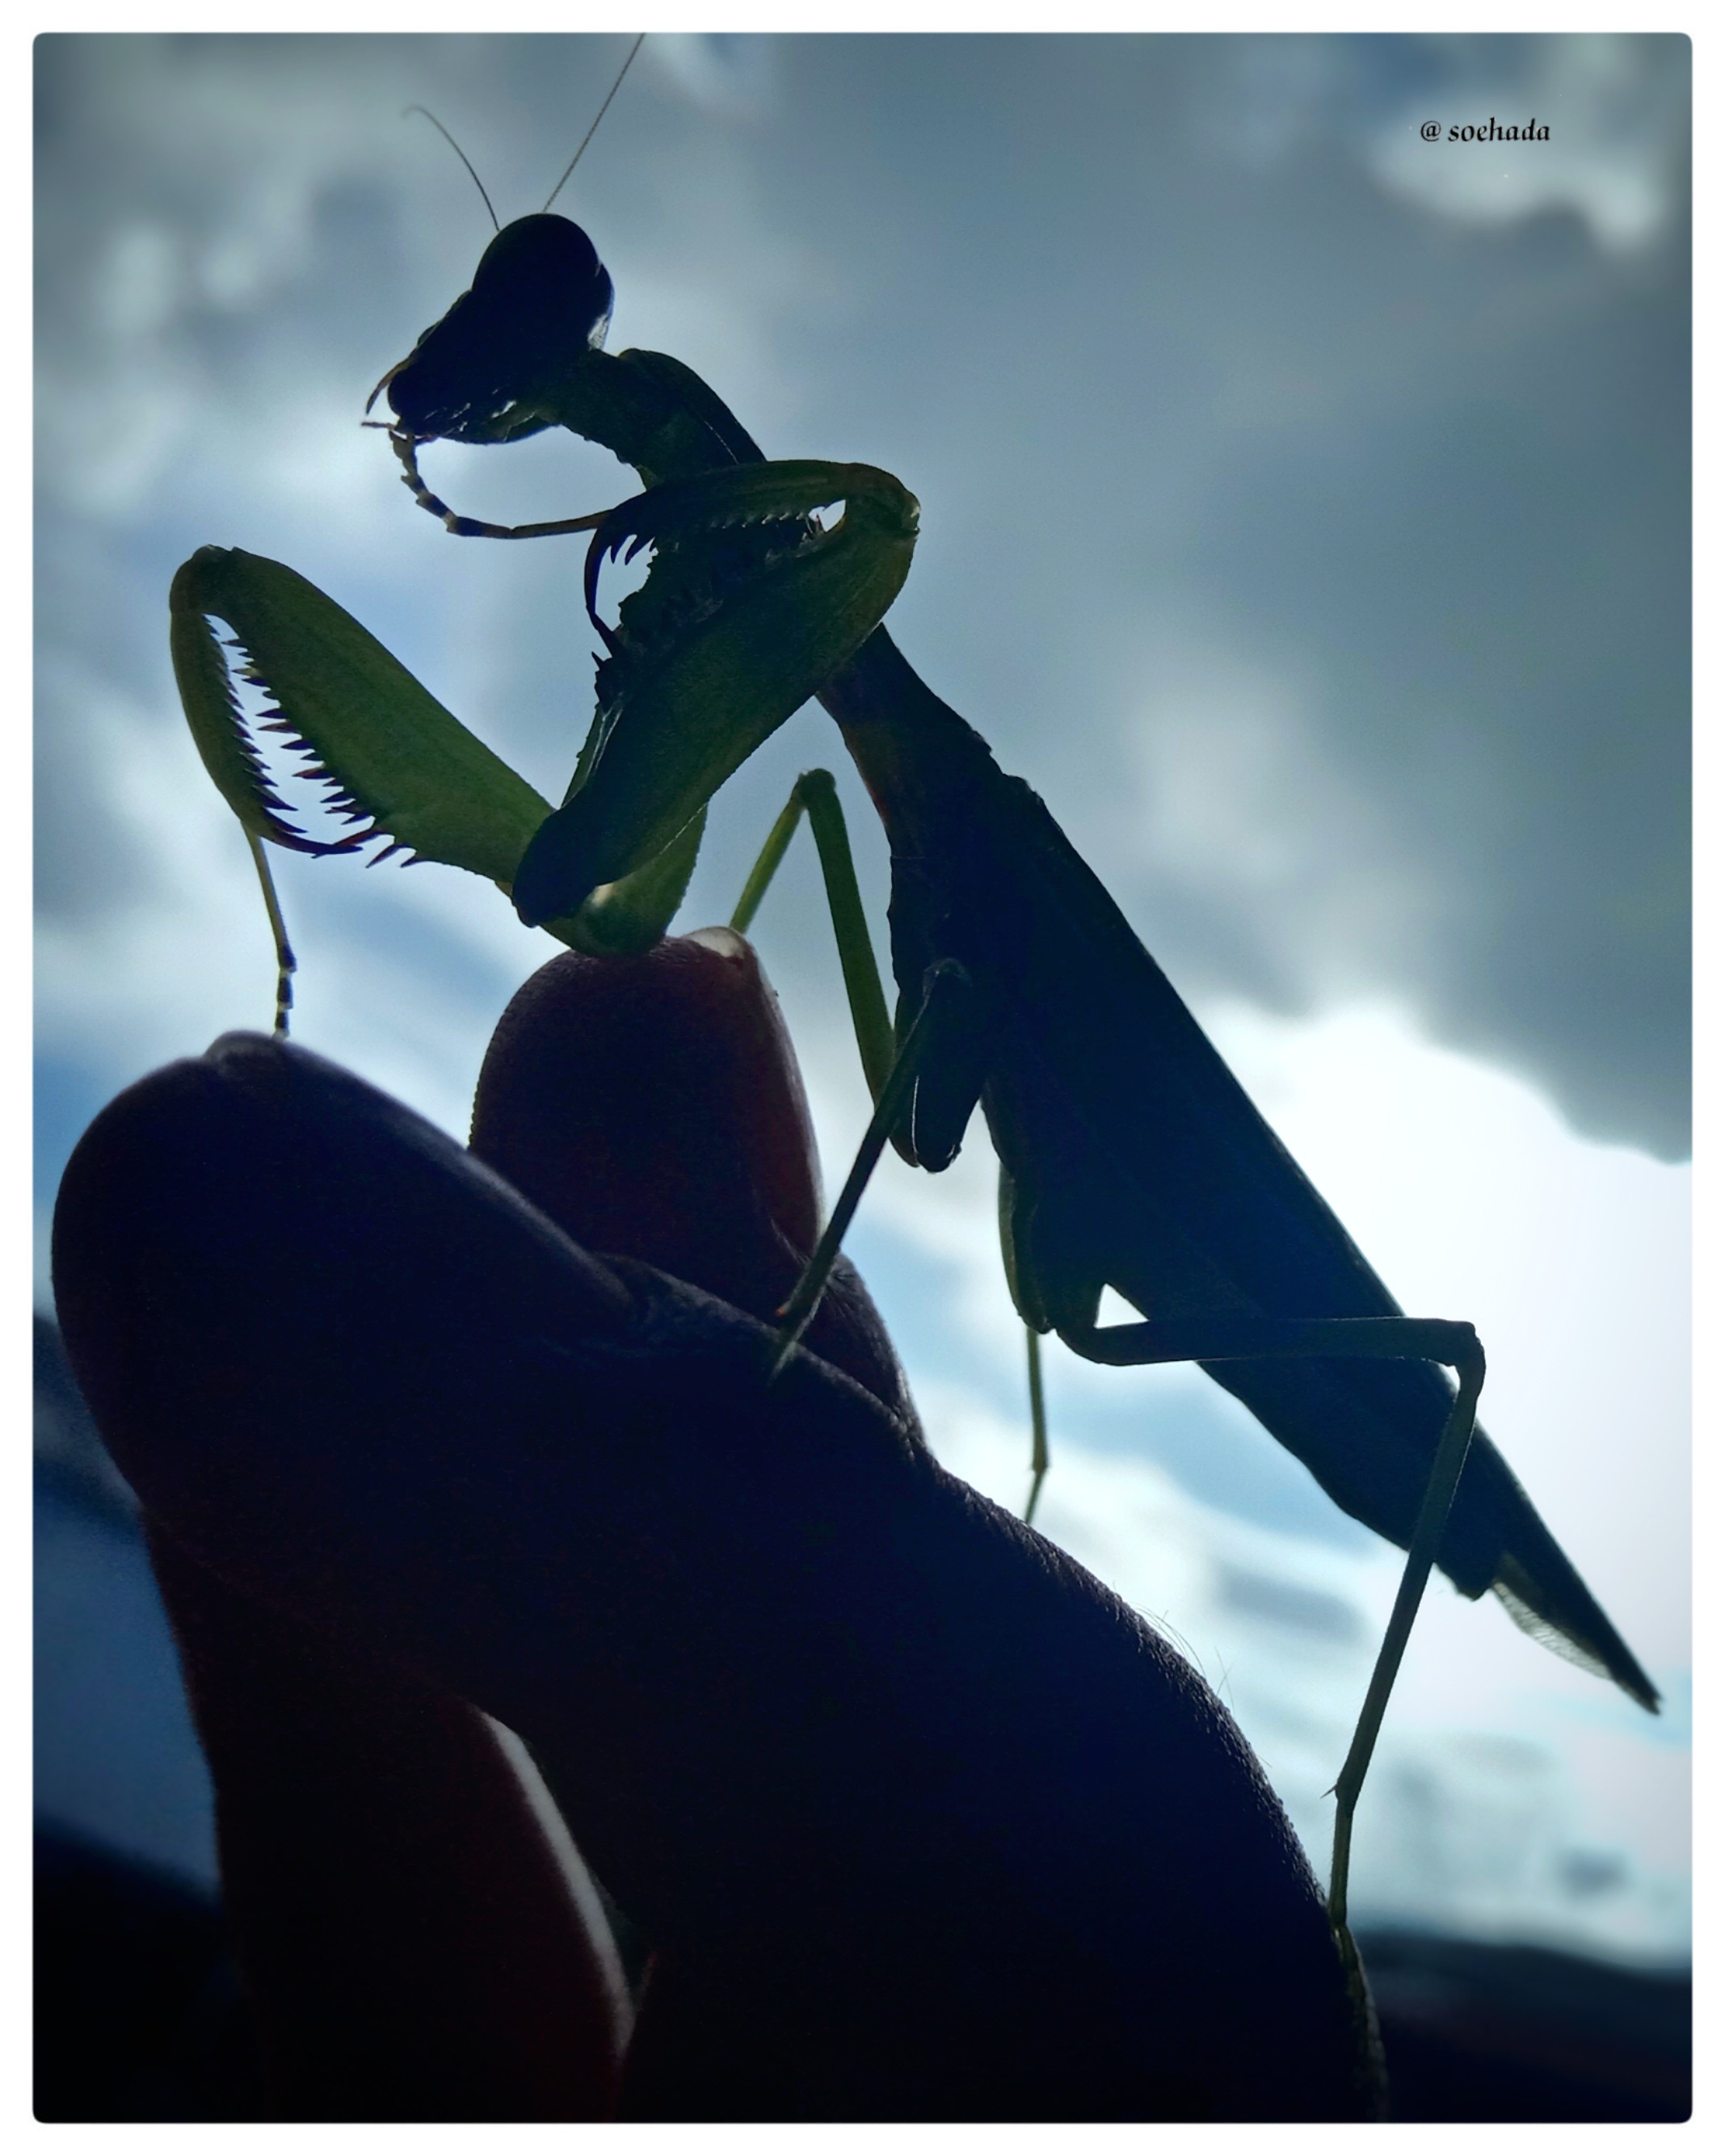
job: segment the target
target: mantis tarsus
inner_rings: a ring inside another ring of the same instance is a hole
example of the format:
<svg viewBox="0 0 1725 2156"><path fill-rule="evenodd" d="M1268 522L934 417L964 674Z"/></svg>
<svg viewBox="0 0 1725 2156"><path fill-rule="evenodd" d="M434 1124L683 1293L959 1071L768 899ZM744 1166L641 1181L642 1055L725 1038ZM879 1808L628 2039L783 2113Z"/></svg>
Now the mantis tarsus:
<svg viewBox="0 0 1725 2156"><path fill-rule="evenodd" d="M664 932L685 886L706 802L726 777L812 694L834 717L885 824L893 855L891 943L899 1012L890 1031L853 886L824 808L817 824L857 1030L877 1109L864 1152L889 1140L914 1164L947 1166L979 1100L1002 1163L1001 1226L1009 1285L1025 1323L1101 1363L1194 1360L1249 1406L1344 1510L1410 1552L1402 1589L1338 1789L1331 1917L1344 1936L1351 1818L1396 1666L1433 1561L1470 1597L1492 1588L1522 1626L1656 1708L1658 1694L1474 1420L1484 1361L1470 1326L1408 1319L1239 1086L1124 918L1028 786L1001 773L981 737L921 681L880 624L909 570L918 507L896 480L865 465L768 463L728 409L692 372L664 354L603 352L612 283L584 233L547 212L506 226L486 250L471 289L382 382L397 418L392 437L417 500L464 536L590 535L585 596L606 646L595 719L563 803L553 809L430 698L356 622L286 568L243 554L205 548L180 572L172 598L176 667L203 760L252 839L331 850L291 829L270 792L206 619L225 621L344 814L394 845L487 875L511 894L521 916L582 950L639 949ZM644 490L608 511L526 527L487 526L447 511L418 473L417 445L432 439L497 444L563 425L634 466ZM595 603L604 560L653 546L652 571L608 626ZM793 1338L849 1214L843 1200L785 1321ZM1099 1299L1111 1286L1144 1314L1142 1324L1099 1327ZM796 820L793 801L738 912L744 920ZM816 513L841 501L843 519L824 531Z"/></svg>

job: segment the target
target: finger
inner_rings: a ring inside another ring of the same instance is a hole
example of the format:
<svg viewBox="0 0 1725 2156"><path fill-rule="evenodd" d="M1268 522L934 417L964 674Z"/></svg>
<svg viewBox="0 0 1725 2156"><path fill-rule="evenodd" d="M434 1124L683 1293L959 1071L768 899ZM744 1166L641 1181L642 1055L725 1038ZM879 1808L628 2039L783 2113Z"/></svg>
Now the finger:
<svg viewBox="0 0 1725 2156"><path fill-rule="evenodd" d="M751 945L730 929L710 927L622 958L560 953L527 980L504 1013L489 1047L476 1091L471 1147L585 1249L637 1257L768 1322L791 1291L816 1244L822 1218L818 1163L803 1089L778 1004ZM865 1386L904 1419L914 1419L908 1389L884 1325L855 1269L843 1263L803 1344Z"/></svg>
<svg viewBox="0 0 1725 2156"><path fill-rule="evenodd" d="M151 1558L177 1640L189 1698L213 1783L224 1917L236 1944L275 2118L303 2121L570 2121L614 2117L632 2017L618 1957L591 1882L515 1741L465 1701L242 1595L178 1548L158 1527L151 1532Z"/></svg>
<svg viewBox="0 0 1725 2156"><path fill-rule="evenodd" d="M471 1147L582 1245L642 1259L769 1322L793 1289L817 1240L822 1214L818 1160L801 1079L778 1003L752 945L728 928L663 939L642 954L604 958L565 952L538 970L516 994L493 1034L476 1090ZM702 2063L728 2017L698 1989L692 1995L676 1960L655 1946L628 2067L629 2115L650 2119L700 2107L711 2083ZM843 1260L804 1342L914 1424L909 1391L885 1327L855 1270ZM556 1784L555 1758L541 1762Z"/></svg>
<svg viewBox="0 0 1725 2156"><path fill-rule="evenodd" d="M323 1614L303 1595L270 1609L157 1532L152 1552L214 1786L224 1897L254 2005L275 2109L285 2118L599 2118L614 2110L629 2017L614 1948L579 1861L548 1813L531 1765L512 1758L479 1709L407 1672L373 1661L363 1632L297 1622ZM262 1371L290 1353L316 1370L316 1338L288 1347L275 1327L271 1279L295 1270L290 1229L274 1252L252 1259L244 1238L271 1243L267 1180L254 1184L242 1150L226 1156L187 1235L218 1270L234 1265L220 1293L244 1301L263 1322L268 1345L244 1345L203 1322L216 1301L198 1267L152 1269L141 1283L106 1262L153 1204L173 1208L180 1190L167 1158L167 1188L157 1199L102 1165L126 1156L94 1133L88 1188L95 1236L71 1226L58 1287L63 1320L87 1350L73 1353L100 1422L149 1507L176 1450L147 1444L163 1417L182 1415L224 1455L243 1447L250 1427L235 1362L249 1352ZM174 1145L198 1143L198 1096L212 1068L187 1063L115 1105L119 1131L175 1127ZM225 1555L225 1516L218 1494L197 1491L193 1543ZM191 1382L164 1390L154 1373L172 1363ZM250 1071L267 1101L269 1058ZM223 1214L241 1236L238 1247L221 1242ZM271 1441L288 1451L295 1433L282 1422ZM316 1275L319 1253L300 1250L300 1269ZM172 1499L152 1508L172 1524L179 1512Z"/></svg>

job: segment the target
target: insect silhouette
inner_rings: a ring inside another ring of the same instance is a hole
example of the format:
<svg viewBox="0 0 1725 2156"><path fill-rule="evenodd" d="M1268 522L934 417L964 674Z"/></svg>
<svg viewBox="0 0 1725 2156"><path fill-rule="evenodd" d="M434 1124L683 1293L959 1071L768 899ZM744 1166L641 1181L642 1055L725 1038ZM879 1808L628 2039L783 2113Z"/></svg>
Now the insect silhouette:
<svg viewBox="0 0 1725 2156"><path fill-rule="evenodd" d="M815 829L875 1115L826 1234L783 1314L782 1354L806 1321L870 1167L885 1144L935 1173L952 1161L978 1104L999 1160L1001 1238L1009 1288L1032 1341L1050 1331L1081 1357L1112 1365L1195 1360L1301 1460L1342 1509L1409 1553L1399 1593L1337 1788L1330 1914L1345 1939L1351 1822L1399 1662L1433 1563L1471 1598L1492 1590L1521 1627L1656 1710L1658 1693L1475 1419L1485 1358L1469 1324L1409 1318L1240 1086L1106 891L1027 784L1001 772L983 737L926 685L880 624L911 568L919 506L895 478L865 465L770 461L710 387L666 354L604 352L614 286L588 234L547 209L501 229L463 295L377 386L395 414L390 438L417 502L464 537L589 534L583 598L603 645L594 717L563 801L553 808L444 710L355 621L288 568L240 552L203 548L178 573L172 601L175 665L203 760L253 842L347 851L376 840L490 877L523 919L588 952L639 950L663 934L683 895L712 794L811 696L831 714L880 816L891 850L891 952L897 1010L890 1024L829 780L807 774L764 850L732 925L745 927L805 807ZM502 445L556 426L607 448L636 473L641 490L613 508L542 524L498 527L458 515L429 490L418 465L427 441ZM287 819L242 714L210 617L234 630L243 677L268 690L272 726L303 752L351 831L334 841L306 836ZM598 603L604 565L652 548L649 573L606 622ZM1109 1287L1142 1314L1141 1322L1101 1326L1097 1312ZM1047 1465L1038 1412L1031 1505Z"/></svg>

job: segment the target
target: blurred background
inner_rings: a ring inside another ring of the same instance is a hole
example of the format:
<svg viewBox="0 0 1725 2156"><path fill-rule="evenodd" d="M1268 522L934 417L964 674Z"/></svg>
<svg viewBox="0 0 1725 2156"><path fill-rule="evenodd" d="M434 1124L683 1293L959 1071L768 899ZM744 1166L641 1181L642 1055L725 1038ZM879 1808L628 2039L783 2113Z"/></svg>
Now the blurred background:
<svg viewBox="0 0 1725 2156"><path fill-rule="evenodd" d="M706 378L769 454L872 461L920 496L924 536L891 626L912 663L1043 795L1406 1309L1476 1321L1491 1358L1483 1420L1666 1698L1656 1721L1437 1581L1416 1631L1357 1826L1354 1904L1363 1928L1669 1977L1688 1960L1688 41L1678 37L649 37L558 208L587 226L618 285L611 345L670 352ZM407 104L429 105L462 143L506 220L541 206L629 50L622 33L566 38L44 37L37 51L37 1307L49 1313L45 1228L64 1158L101 1103L156 1064L270 1018L274 965L244 842L197 762L167 662L167 583L196 545L235 545L290 562L345 604L543 793L560 795L592 708L578 540L505 547L452 539L407 500L383 438L358 426L368 389L466 285L491 227L458 161ZM1055 1459L1037 1522L1180 1643L1234 1709L1325 1875L1327 1803L1400 1564L1199 1373L1091 1369L1049 1351ZM37 1799L52 1833L195 1888L214 1876L207 1793L123 1491L106 1480L46 1331L39 1339ZM513 988L554 948L475 878L275 856L300 970L294 1032L462 1135L484 1041ZM850 1243L891 1325L939 1456L1009 1506L1028 1491L1022 1338L999 1276L991 1155L981 1126L941 1179L885 1164ZM813 863L802 840L754 928L798 1040L833 1188L867 1118ZM605 506L634 485L604 452L546 437L506 451L429 450L429 480L467 513L512 521ZM796 772L843 760L831 722L810 706L721 795L682 926L723 918ZM841 771L867 899L884 921L886 850L860 789ZM1450 141L1492 119L1548 139Z"/></svg>

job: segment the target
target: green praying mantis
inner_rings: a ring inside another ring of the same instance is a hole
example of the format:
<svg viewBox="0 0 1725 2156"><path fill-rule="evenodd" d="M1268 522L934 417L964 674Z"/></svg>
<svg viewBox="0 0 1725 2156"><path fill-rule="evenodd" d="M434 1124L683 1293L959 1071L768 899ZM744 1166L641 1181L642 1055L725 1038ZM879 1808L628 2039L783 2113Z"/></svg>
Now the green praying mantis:
<svg viewBox="0 0 1725 2156"><path fill-rule="evenodd" d="M584 603L603 644L594 718L562 803L550 804L430 696L353 618L288 567L236 550L201 549L178 571L171 596L172 655L185 711L203 761L251 842L277 940L278 1025L285 1030L293 962L264 861L264 842L315 853L350 851L375 841L490 878L526 922L591 953L641 950L665 932L688 883L709 802L725 780L812 696L831 714L880 817L892 854L891 950L898 1004L890 1019L829 778L806 773L768 840L732 924L744 930L805 811L818 844L874 1116L822 1241L782 1315L781 1360L808 1319L863 1186L885 1145L936 1173L952 1161L978 1103L1000 1162L1000 1234L1009 1288L1029 1339L1034 1431L1030 1507L1048 1467L1035 1342L1046 1332L1103 1364L1196 1360L1304 1463L1338 1506L1409 1553L1399 1595L1337 1790L1330 1916L1344 1943L1352 1820L1402 1652L1434 1563L1469 1597L1494 1590L1521 1626L1656 1710L1659 1695L1475 1420L1485 1358L1470 1325L1407 1317L1250 1101L1113 901L1029 787L1000 771L983 738L925 685L880 625L911 567L919 505L894 477L864 465L770 461L705 382L665 354L603 351L613 285L587 234L548 209L501 229L465 293L379 384L395 415L390 437L415 499L459 535L519 538L588 533ZM424 484L417 450L430 439L500 445L559 425L613 451L640 488L613 508L542 525L496 527L455 515ZM254 735L259 724L306 756L347 834L311 838L290 822ZM650 572L608 624L598 604L605 564L651 547ZM1106 1288L1142 1313L1138 1323L1098 1323ZM269 697L261 721L244 716L235 675ZM210 624L232 630L231 660Z"/></svg>

